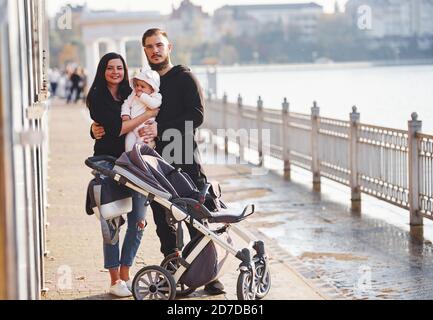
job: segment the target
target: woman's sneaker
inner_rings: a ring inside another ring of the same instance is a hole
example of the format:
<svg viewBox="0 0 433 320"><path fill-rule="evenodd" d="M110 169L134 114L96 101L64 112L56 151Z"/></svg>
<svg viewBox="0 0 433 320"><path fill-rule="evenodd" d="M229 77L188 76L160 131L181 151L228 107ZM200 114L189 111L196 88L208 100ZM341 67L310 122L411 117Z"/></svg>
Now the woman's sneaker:
<svg viewBox="0 0 433 320"><path fill-rule="evenodd" d="M118 280L115 285L111 286L110 290L109 291L112 295L123 298L129 297L133 296L131 292L124 281Z"/></svg>
<svg viewBox="0 0 433 320"><path fill-rule="evenodd" d="M127 282L126 280L126 285L128 289L132 292L132 280L128 280Z"/></svg>

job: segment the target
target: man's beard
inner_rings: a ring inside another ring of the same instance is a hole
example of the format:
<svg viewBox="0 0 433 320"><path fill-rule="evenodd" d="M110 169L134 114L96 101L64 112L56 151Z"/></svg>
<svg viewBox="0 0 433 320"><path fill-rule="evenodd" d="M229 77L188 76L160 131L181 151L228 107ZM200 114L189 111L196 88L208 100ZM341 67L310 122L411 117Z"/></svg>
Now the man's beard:
<svg viewBox="0 0 433 320"><path fill-rule="evenodd" d="M156 71L158 72L164 70L167 66L168 68L170 61L168 56L164 61L158 64L154 64L150 62L149 64L152 70Z"/></svg>

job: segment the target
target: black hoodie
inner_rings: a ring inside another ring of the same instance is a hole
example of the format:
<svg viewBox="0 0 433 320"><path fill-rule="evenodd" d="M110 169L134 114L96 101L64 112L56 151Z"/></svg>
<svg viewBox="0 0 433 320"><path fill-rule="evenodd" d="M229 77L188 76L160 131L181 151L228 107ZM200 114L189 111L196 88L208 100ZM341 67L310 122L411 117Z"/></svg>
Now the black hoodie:
<svg viewBox="0 0 433 320"><path fill-rule="evenodd" d="M163 100L160 112L157 118L158 126L160 132L159 136L162 137L163 132L168 129L176 129L185 134L185 121L193 121L195 130L203 124L204 116L204 100L202 90L197 79L186 66L176 66L161 78L160 92L163 97Z"/></svg>
<svg viewBox="0 0 433 320"><path fill-rule="evenodd" d="M173 138L169 141L161 141L165 131L171 129L176 129L182 133L184 142L174 147L182 151L183 157L182 163L170 163L177 168L181 168L190 175L195 180L199 178L202 173L200 164L195 159L193 164L184 164L187 159L193 156L185 153L192 149L184 147L186 142L191 140L191 135L195 136L195 131L203 124L204 118L204 110L205 102L202 89L197 79L191 72L189 68L182 66L176 66L161 78L160 92L163 98L161 109L157 118L158 126L158 133L157 152L164 156L163 149L173 142ZM185 123L190 120L193 124L193 132L185 132ZM197 144L194 139L194 150L197 150Z"/></svg>

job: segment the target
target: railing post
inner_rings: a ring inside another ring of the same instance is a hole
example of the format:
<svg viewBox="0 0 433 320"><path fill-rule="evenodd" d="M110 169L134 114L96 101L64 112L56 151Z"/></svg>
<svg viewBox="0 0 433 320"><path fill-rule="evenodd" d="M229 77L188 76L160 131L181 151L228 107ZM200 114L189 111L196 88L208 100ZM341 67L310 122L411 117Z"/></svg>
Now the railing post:
<svg viewBox="0 0 433 320"><path fill-rule="evenodd" d="M360 113L357 112L356 106L354 106L350 115L350 137L349 135L350 143L350 147L349 151L350 153L349 157L350 169L351 173L350 176L351 198L352 211L357 212L361 212L361 191L359 183L358 166L358 160L359 156L358 151L358 131L360 120Z"/></svg>
<svg viewBox="0 0 433 320"><path fill-rule="evenodd" d="M409 167L409 195L410 217L410 226L423 226L423 218L420 214L419 183L419 146L417 137L417 133L421 132L422 128L422 122L418 120L418 116L417 113L412 113L412 120L408 122L408 137Z"/></svg>
<svg viewBox="0 0 433 320"><path fill-rule="evenodd" d="M319 127L320 109L317 104L315 101L311 110L312 130L312 161L313 183L313 189L316 193L321 191L321 175L320 171L319 148Z"/></svg>
<svg viewBox="0 0 433 320"><path fill-rule="evenodd" d="M263 133L262 135L263 127L263 108L264 104L262 99L260 96L257 103L258 110L257 108L257 118L258 140L258 165L259 167L263 167L264 163L263 144Z"/></svg>
<svg viewBox="0 0 433 320"><path fill-rule="evenodd" d="M228 101L228 97L226 93L224 93L223 100L222 99L223 107L223 114L224 130L226 130L225 136L224 139L224 146L225 156L227 157L229 153L229 139L227 131L229 129L228 126L228 105L227 107Z"/></svg>
<svg viewBox="0 0 433 320"><path fill-rule="evenodd" d="M291 180L291 166L290 159L289 136L289 132L288 128L289 122L289 104L287 98L284 98L284 101L282 105L282 145L283 155L282 153L284 164L284 178L287 182Z"/></svg>
<svg viewBox="0 0 433 320"><path fill-rule="evenodd" d="M240 93L238 97L237 104L238 108L237 127L238 132L241 132L242 127L243 109L242 111L243 103L243 99ZM239 156L240 162L242 162L245 158L245 147L243 141L242 135L238 135Z"/></svg>

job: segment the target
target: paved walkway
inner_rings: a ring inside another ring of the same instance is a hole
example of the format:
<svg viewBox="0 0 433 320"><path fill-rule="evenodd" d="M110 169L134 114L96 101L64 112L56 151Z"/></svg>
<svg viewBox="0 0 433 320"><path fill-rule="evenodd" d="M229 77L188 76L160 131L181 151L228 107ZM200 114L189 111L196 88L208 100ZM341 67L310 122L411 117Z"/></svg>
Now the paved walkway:
<svg viewBox="0 0 433 320"><path fill-rule="evenodd" d="M85 212L85 197L88 183L92 177L89 169L85 167L84 161L92 152L92 142L89 136L89 122L86 109L82 106L73 105L67 106L55 100L49 113L50 121L49 200L48 218L49 224L47 238L47 245L50 253L46 260L46 286L49 290L43 298L49 300L70 300L74 299L97 300L111 300L115 298L107 294L110 276L103 268L102 241L99 224L95 217L88 217ZM273 240L266 237L253 227L255 220L261 218L259 214L239 226L244 235L264 239L270 256L273 284L272 289L267 299L276 300L315 300L339 298L331 288L322 283L304 278L299 271L302 266L299 261L292 257ZM149 213L149 223L134 268L134 273L145 265L159 265L163 258L159 251L159 241L156 235L154 223ZM236 296L237 264L222 280L226 287L227 295L209 297L200 289L189 299L202 300L206 299L225 300L235 300ZM239 178L249 168L244 166L222 166L214 165L206 167L209 177L221 180L224 188L227 180ZM236 207L236 200L250 199L253 204L255 192L246 192L241 188L229 190L225 195L225 200Z"/></svg>

